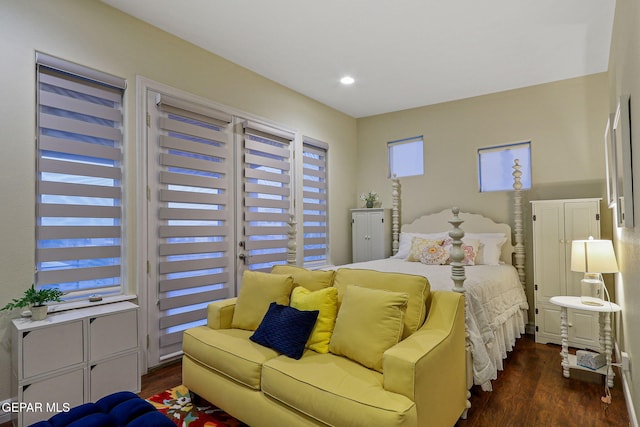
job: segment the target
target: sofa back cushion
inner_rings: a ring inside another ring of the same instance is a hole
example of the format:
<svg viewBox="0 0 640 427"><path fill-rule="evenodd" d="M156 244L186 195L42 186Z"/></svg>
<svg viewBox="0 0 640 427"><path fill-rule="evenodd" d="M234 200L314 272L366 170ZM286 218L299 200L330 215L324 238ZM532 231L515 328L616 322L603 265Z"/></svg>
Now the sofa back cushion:
<svg viewBox="0 0 640 427"><path fill-rule="evenodd" d="M429 297L430 289L429 283L426 278L422 276L398 273L381 272L372 270L341 268L337 270L333 285L338 289L338 299L341 304L343 296L348 285L357 285L362 287L406 293L408 296L408 300L404 320L403 339L415 332L424 323L426 316L426 303Z"/></svg>
<svg viewBox="0 0 640 427"><path fill-rule="evenodd" d="M344 356L369 368L382 372L382 361L383 353L401 340L403 332L403 319L409 296L406 293L367 288L349 284L346 288L336 321L329 348L331 353Z"/></svg>
<svg viewBox="0 0 640 427"><path fill-rule="evenodd" d="M294 287L301 286L309 290L314 291L333 286L334 277L336 273L335 270L311 270L300 267L289 265L279 265L273 265L271 272L275 274L284 274L293 276Z"/></svg>
<svg viewBox="0 0 640 427"><path fill-rule="evenodd" d="M291 291L293 287L293 279L291 275L274 274L250 271L246 270L243 274L242 281L231 323L232 328L236 328L248 330L255 330L262 320L272 302L275 302L281 305L289 305Z"/></svg>

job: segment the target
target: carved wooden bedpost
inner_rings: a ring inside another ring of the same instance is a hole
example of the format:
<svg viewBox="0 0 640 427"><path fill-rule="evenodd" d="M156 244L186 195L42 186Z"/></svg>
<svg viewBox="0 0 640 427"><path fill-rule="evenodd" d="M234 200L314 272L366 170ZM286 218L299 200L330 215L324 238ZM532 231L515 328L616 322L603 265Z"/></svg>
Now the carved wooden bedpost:
<svg viewBox="0 0 640 427"><path fill-rule="evenodd" d="M464 221L459 218L460 209L457 207L453 207L452 211L454 218L448 221L454 228L449 232L449 236L453 239L452 246L450 253L452 271L452 275L451 277L454 282L454 286L453 291L463 293L466 291L463 284L466 279L464 265L463 261L465 256L462 246L462 239L464 236L464 231L459 227Z"/></svg>
<svg viewBox="0 0 640 427"><path fill-rule="evenodd" d="M400 196L401 188L399 178L394 174L392 178L392 255L396 255L399 249L400 218Z"/></svg>
<svg viewBox="0 0 640 427"><path fill-rule="evenodd" d="M450 253L452 274L451 277L454 283L453 291L465 294L464 281L466 280L465 267L463 261L465 257L464 251L462 248L462 239L466 233L459 227L464 221L459 218L460 209L457 207L452 207L453 219L448 221L454 228L447 233L453 239ZM471 348L469 338L468 329L465 332L466 349L467 383L467 394L466 407L461 416L462 419L466 419L468 410L471 406L470 400L471 394L470 389L473 384L473 374L471 356ZM465 324L467 324L468 307L466 297L465 300Z"/></svg>
<svg viewBox="0 0 640 427"><path fill-rule="evenodd" d="M515 243L514 247L515 255L515 266L518 272L521 283L526 293L525 274L525 252L523 226L522 190L521 175L522 177L521 166L518 159L515 159L513 167L514 170L512 174L514 178L513 189L514 187L514 231Z"/></svg>
<svg viewBox="0 0 640 427"><path fill-rule="evenodd" d="M296 228L297 224L295 220L295 217L292 213L290 216L290 221L288 222L289 228L288 234L287 257L287 263L290 265L297 265L297 230Z"/></svg>

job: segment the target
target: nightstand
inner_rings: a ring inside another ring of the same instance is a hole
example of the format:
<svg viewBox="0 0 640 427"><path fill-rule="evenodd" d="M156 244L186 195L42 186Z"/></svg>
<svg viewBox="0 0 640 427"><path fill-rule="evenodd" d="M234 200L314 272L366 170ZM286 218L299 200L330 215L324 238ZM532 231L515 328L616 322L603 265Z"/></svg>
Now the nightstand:
<svg viewBox="0 0 640 427"><path fill-rule="evenodd" d="M621 307L614 303L606 302L601 306L588 305L581 303L580 296L555 296L550 299L550 302L561 307L561 315L562 359L563 375L566 379L570 377L570 368L580 369L591 372L596 372L608 378L608 387L613 387L614 373L611 364L611 354L612 350L611 333L611 322L610 317L611 313L621 311ZM604 349L606 358L606 365L594 371L588 368L577 365L576 356L568 353L568 317L567 313L568 309L574 309L599 313L599 323L600 329L599 340L601 349Z"/></svg>

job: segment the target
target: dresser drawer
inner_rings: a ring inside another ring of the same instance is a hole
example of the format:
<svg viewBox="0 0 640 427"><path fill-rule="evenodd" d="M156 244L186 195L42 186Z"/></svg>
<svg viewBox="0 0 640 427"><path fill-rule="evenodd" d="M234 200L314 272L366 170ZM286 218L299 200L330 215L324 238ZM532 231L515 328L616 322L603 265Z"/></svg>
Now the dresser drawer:
<svg viewBox="0 0 640 427"><path fill-rule="evenodd" d="M89 367L90 383L90 400L94 402L107 395L122 390L139 391L140 385L139 386L140 378L138 362L138 352L134 352L119 356L93 365Z"/></svg>
<svg viewBox="0 0 640 427"><path fill-rule="evenodd" d="M71 322L45 327L23 332L22 341L23 350L22 355L23 369L22 378L27 379L48 372L82 363L85 361L85 356L83 334L83 323L81 319Z"/></svg>
<svg viewBox="0 0 640 427"><path fill-rule="evenodd" d="M20 401L33 404L33 410L21 412L22 420L22 425L28 425L48 418L60 412L84 403L85 387L85 368L80 368L28 384L22 387L22 395Z"/></svg>
<svg viewBox="0 0 640 427"><path fill-rule="evenodd" d="M107 315L94 317L89 318L89 356L91 361L95 361L129 350L134 349L138 347L138 340L137 313L136 309Z"/></svg>

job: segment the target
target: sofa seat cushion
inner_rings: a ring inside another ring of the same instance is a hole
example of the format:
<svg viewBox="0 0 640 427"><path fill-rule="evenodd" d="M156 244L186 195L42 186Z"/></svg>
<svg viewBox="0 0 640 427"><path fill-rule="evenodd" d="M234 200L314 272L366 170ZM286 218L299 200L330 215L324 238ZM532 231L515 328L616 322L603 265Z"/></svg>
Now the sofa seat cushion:
<svg viewBox="0 0 640 427"><path fill-rule="evenodd" d="M262 389L265 394L309 416L329 425L344 426L397 426L418 424L415 404L405 396L384 390L382 374L343 357L331 354L322 354L307 350L299 361L284 357L274 358L264 363L262 378Z"/></svg>
<svg viewBox="0 0 640 427"><path fill-rule="evenodd" d="M263 363L278 356L276 351L253 342L249 338L253 333L253 331L238 329L224 329L216 330L203 326L188 329L184 332L183 345L184 353L200 363L248 387L259 390L261 386L261 372Z"/></svg>

